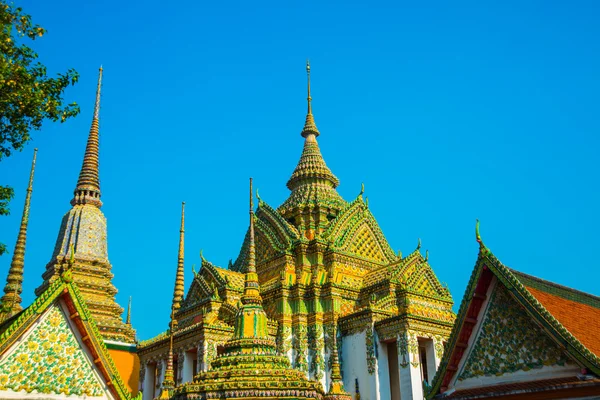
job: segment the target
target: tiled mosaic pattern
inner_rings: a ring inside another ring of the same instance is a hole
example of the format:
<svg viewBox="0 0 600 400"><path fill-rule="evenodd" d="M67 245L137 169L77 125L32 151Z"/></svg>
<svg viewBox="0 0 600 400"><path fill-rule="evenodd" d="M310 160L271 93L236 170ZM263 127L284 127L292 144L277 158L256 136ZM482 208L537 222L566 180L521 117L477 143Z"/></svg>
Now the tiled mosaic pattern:
<svg viewBox="0 0 600 400"><path fill-rule="evenodd" d="M87 358L83 352L63 313L58 306L54 304L41 322L34 327L31 333L0 365L0 390L26 391L28 393L35 391L39 393L72 395L103 396L104 392L100 382Z"/></svg>
<svg viewBox="0 0 600 400"><path fill-rule="evenodd" d="M462 372L459 376L460 380L482 376L497 376L521 370L525 371L545 366L558 365L565 365L568 359L563 353L551 340L533 321L502 285L498 285L495 289L490 300L490 305L479 335Z"/></svg>

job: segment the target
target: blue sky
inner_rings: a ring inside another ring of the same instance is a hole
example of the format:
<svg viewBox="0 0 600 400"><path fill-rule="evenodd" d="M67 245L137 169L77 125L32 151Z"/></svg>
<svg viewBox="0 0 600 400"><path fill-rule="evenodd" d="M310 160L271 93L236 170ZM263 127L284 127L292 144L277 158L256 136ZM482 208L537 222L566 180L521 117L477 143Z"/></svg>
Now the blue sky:
<svg viewBox="0 0 600 400"><path fill-rule="evenodd" d="M101 180L105 214L109 224L109 254L121 306L133 295L133 324L142 340L167 329L176 266L180 201L186 200L186 287L190 284L192 263L198 265L200 248L211 262L223 266L237 257L247 225L247 178L252 175L263 199L276 208L289 195L285 184L298 160L304 142L300 135L306 111L304 59L311 58L313 110L320 132L319 143L326 162L341 181L339 192L347 201L356 198L364 181L371 209L393 249L409 254L421 238L437 277L448 284L458 306L478 254L474 236L475 218L480 218L483 241L509 267L598 295L600 267L594 253L600 240L598 161L600 118L600 27L598 2L519 1L489 2L238 2L78 1L15 1L49 32L33 45L52 74L74 68L82 75L79 83L66 92L66 100L79 102L83 113L64 124L47 123L25 150L0 163L1 184L11 184L16 190L11 216L2 218L1 240L12 248L16 239L33 148L39 148L26 255L24 302L29 304L52 252L62 215L69 210L91 120L98 66L105 66L101 116ZM0 279L4 280L11 256L0 257Z"/></svg>

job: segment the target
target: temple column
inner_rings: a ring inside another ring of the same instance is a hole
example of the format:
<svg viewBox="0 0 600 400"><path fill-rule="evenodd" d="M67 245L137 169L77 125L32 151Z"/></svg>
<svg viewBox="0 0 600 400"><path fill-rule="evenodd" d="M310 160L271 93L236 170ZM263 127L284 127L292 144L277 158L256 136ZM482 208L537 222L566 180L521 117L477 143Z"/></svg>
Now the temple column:
<svg viewBox="0 0 600 400"><path fill-rule="evenodd" d="M143 394L142 397L143 400L152 400L154 397L154 390L155 378L156 364L154 363L146 362L141 366L140 371L144 370L144 374L140 373L140 383Z"/></svg>
<svg viewBox="0 0 600 400"><path fill-rule="evenodd" d="M430 386L441 361L441 357L443 354L443 343L440 338L435 337L425 341L425 348L427 368L428 383ZM439 350L441 345L441 351Z"/></svg>
<svg viewBox="0 0 600 400"><path fill-rule="evenodd" d="M195 373L193 370L194 362L194 352L186 351L182 353L182 358L180 362L182 366L181 377L181 383L191 382Z"/></svg>
<svg viewBox="0 0 600 400"><path fill-rule="evenodd" d="M416 334L412 332L407 331L402 333L398 337L398 355L400 383L400 392L402 400L419 400L423 399L423 391L420 367L420 363L418 349L418 342Z"/></svg>
<svg viewBox="0 0 600 400"><path fill-rule="evenodd" d="M206 351L206 346L207 344L205 340L203 340L198 344L197 351L197 368L198 370L194 372L196 373L203 372L207 372Z"/></svg>

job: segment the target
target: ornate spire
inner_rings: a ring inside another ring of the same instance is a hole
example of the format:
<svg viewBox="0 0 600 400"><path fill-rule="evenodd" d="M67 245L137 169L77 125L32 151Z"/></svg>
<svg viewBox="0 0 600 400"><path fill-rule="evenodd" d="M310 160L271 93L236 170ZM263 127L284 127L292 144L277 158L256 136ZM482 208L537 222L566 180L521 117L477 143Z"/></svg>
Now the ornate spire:
<svg viewBox="0 0 600 400"><path fill-rule="evenodd" d="M172 308L175 313L179 310L184 293L184 216L185 202L182 202L181 215L181 221L180 234L178 256L178 262L175 285L174 290Z"/></svg>
<svg viewBox="0 0 600 400"><path fill-rule="evenodd" d="M126 323L127 325L131 325L131 310L132 298L130 295L128 306L126 318Z"/></svg>
<svg viewBox="0 0 600 400"><path fill-rule="evenodd" d="M249 304L262 304L262 300L260 293L258 278L256 271L255 237L254 226L253 192L252 185L253 181L250 177L250 208L249 212L250 216L250 237L249 242L248 263L246 271L244 293L241 300L244 305Z"/></svg>
<svg viewBox="0 0 600 400"><path fill-rule="evenodd" d="M342 378L338 352L337 339L337 327L334 331L334 335L332 341L333 346L331 355L332 361L331 365L332 365L331 381L330 388L324 400L351 400L352 398L344 389Z"/></svg>
<svg viewBox="0 0 600 400"><path fill-rule="evenodd" d="M2 304L0 313L4 319L22 310L21 302L22 284L23 280L25 251L31 196L35 167L37 152L37 147L34 151L31 167L29 180L19 232L12 259L11 264L7 278L7 282L4 288L4 294L0 300Z"/></svg>
<svg viewBox="0 0 600 400"><path fill-rule="evenodd" d="M306 138L310 135L314 135L316 137L320 135L320 133L317 128L312 113L312 107L311 102L312 102L310 82L310 64L308 59L306 64L307 78L307 94L308 92L307 101L308 105L307 110L307 114L304 127L301 133L302 137Z"/></svg>
<svg viewBox="0 0 600 400"><path fill-rule="evenodd" d="M95 105L92 122L89 134L85 153L82 166L74 193L74 197L71 201L71 206L89 204L101 207L102 203L100 199L101 195L99 177L99 116L101 89L103 69L100 66L97 88Z"/></svg>
<svg viewBox="0 0 600 400"><path fill-rule="evenodd" d="M173 338L175 326L174 311L172 308L171 315L170 331L169 334L170 338L168 355L164 378L162 385L161 395L160 393L159 399L170 399L172 395L175 385L174 379L173 356Z"/></svg>

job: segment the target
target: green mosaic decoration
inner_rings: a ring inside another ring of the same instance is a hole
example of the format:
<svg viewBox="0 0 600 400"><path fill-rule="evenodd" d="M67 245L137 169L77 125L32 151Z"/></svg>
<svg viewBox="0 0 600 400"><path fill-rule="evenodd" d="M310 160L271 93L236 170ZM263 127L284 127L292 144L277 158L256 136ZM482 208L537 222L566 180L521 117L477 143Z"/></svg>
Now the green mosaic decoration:
<svg viewBox="0 0 600 400"><path fill-rule="evenodd" d="M367 369L369 374L373 374L375 371L376 361L377 361L375 353L375 346L376 344L374 338L373 326L366 329L366 336L365 341L366 345L366 349Z"/></svg>
<svg viewBox="0 0 600 400"><path fill-rule="evenodd" d="M46 318L34 327L27 340L23 341L0 366L0 390L26 391L28 394L35 390L39 393L54 394L97 396L105 395L101 384L70 328L62 311L55 305L50 310Z"/></svg>
<svg viewBox="0 0 600 400"><path fill-rule="evenodd" d="M553 342L541 328L533 322L529 316L517 302L513 300L507 290L501 285L497 285L490 299L490 303L485 320L482 325L480 333L463 369L458 379L462 380L482 376L497 376L522 370L526 371L545 366L558 365L563 366L568 362L568 358Z"/></svg>

